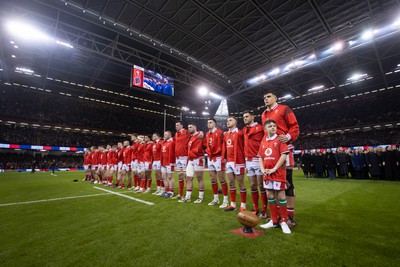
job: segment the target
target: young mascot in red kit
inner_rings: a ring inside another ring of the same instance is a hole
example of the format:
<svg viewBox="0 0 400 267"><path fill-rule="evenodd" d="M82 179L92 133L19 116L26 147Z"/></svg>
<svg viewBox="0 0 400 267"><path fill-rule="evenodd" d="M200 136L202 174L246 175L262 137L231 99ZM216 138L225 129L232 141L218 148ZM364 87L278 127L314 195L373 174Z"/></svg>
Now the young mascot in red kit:
<svg viewBox="0 0 400 267"><path fill-rule="evenodd" d="M264 125L267 132L261 143L259 152L258 152L260 168L264 176L264 186L267 190L268 200L272 219L267 223L259 226L266 229L270 228L274 228L278 226L278 217L281 216L281 220L280 224L282 231L286 234L290 234L291 232L286 222L287 220L287 204L285 192L286 188L286 168L285 164L286 158L289 153L289 150L286 144L279 141L278 139L276 122L272 120L267 120ZM278 211L276 202L276 198L278 198L280 209L279 213Z"/></svg>

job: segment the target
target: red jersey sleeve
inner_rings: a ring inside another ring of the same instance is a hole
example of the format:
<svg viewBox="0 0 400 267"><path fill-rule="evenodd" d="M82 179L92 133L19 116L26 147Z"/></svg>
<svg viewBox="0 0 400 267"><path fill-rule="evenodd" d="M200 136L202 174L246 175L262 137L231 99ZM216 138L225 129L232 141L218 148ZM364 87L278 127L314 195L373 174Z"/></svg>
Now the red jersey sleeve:
<svg viewBox="0 0 400 267"><path fill-rule="evenodd" d="M291 137L290 141L291 143L297 140L298 137L300 132L298 123L296 118L293 112L290 107L286 106L284 114L285 118L286 121L289 129L287 135L288 133Z"/></svg>

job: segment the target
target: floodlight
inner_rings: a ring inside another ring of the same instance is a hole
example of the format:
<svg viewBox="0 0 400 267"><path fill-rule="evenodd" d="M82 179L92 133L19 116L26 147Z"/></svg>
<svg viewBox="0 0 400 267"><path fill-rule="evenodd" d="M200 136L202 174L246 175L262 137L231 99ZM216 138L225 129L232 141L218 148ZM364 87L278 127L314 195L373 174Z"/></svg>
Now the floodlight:
<svg viewBox="0 0 400 267"><path fill-rule="evenodd" d="M360 78L364 78L369 75L365 73L363 74L355 73L357 74L354 74L346 80L351 81L356 81L362 79Z"/></svg>
<svg viewBox="0 0 400 267"><path fill-rule="evenodd" d="M209 112L205 111L204 112L203 110L202 115L209 115Z"/></svg>
<svg viewBox="0 0 400 267"><path fill-rule="evenodd" d="M199 88L198 93L202 96L206 96L209 92L208 88L207 88L203 86Z"/></svg>
<svg viewBox="0 0 400 267"><path fill-rule="evenodd" d="M310 91L316 91L324 88L324 85L317 85L319 86L315 86L307 90Z"/></svg>
<svg viewBox="0 0 400 267"><path fill-rule="evenodd" d="M219 95L212 92L210 92L209 95L214 98L219 99L223 99L223 97Z"/></svg>
<svg viewBox="0 0 400 267"><path fill-rule="evenodd" d="M332 51L341 51L343 48L343 43L341 42L337 42L329 49Z"/></svg>
<svg viewBox="0 0 400 267"><path fill-rule="evenodd" d="M286 99L291 98L293 96L290 94L288 94L284 96L281 98Z"/></svg>
<svg viewBox="0 0 400 267"><path fill-rule="evenodd" d="M30 41L46 41L50 40L50 37L41 31L27 23L23 22L11 21L6 24L6 27L10 34L15 35L16 37Z"/></svg>

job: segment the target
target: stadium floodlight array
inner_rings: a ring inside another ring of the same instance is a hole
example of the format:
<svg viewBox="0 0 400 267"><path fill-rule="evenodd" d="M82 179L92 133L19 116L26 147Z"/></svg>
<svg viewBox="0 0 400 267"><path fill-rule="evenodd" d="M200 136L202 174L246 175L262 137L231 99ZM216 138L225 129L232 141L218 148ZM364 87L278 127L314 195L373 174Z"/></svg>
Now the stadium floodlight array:
<svg viewBox="0 0 400 267"><path fill-rule="evenodd" d="M291 62L283 64L280 66L274 66L272 70L267 70L263 73L259 74L255 77L248 79L247 82L250 85L254 86L259 85L275 77L285 75L300 68L306 67L319 61L324 60L335 55L336 54L348 49L356 48L372 41L392 35L400 30L400 19L397 19L395 22L387 26L383 26L379 29L375 28L366 30L359 35L359 37L353 38L345 43L345 40L339 40L329 47L318 52L315 51L308 56L305 56L291 61Z"/></svg>
<svg viewBox="0 0 400 267"><path fill-rule="evenodd" d="M57 40L53 38L33 25L32 23L24 21L8 21L5 26L9 33L18 39L27 42L36 42L49 43L53 43L64 46L64 47L73 48L73 46L65 41ZM14 40L9 42L12 44L15 44ZM18 45L14 45L14 48L18 48Z"/></svg>

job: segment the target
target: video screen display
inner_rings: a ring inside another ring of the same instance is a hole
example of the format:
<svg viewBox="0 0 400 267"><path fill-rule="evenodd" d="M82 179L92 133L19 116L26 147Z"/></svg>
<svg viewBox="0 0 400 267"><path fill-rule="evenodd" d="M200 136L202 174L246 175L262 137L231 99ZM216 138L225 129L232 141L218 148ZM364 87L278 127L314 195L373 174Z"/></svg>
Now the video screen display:
<svg viewBox="0 0 400 267"><path fill-rule="evenodd" d="M154 92L159 93L170 96L174 96L174 80L169 77L141 67L136 65L132 68L131 81L131 86L134 86L146 89Z"/></svg>

